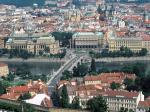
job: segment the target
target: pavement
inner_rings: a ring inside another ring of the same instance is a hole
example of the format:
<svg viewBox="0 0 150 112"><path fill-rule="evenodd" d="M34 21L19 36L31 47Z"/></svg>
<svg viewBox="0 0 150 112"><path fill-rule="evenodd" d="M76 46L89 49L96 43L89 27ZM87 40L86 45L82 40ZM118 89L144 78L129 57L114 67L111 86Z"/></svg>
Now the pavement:
<svg viewBox="0 0 150 112"><path fill-rule="evenodd" d="M51 77L49 81L47 83L49 88L49 92L52 93L55 89L56 85L60 79L62 75L62 71L63 73L64 71L69 69L77 60L79 57L75 56L73 57L64 64L57 72L58 73L54 73Z"/></svg>

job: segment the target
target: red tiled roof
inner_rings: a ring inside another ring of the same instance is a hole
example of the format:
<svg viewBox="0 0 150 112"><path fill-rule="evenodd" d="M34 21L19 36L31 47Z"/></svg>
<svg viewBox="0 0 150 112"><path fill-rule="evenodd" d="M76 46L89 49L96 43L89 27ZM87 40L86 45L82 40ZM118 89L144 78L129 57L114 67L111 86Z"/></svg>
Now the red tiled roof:
<svg viewBox="0 0 150 112"><path fill-rule="evenodd" d="M88 91L93 90L102 89L102 86L100 85L81 85L77 86L77 91Z"/></svg>
<svg viewBox="0 0 150 112"><path fill-rule="evenodd" d="M4 63L0 63L0 67L8 66L8 65Z"/></svg>
<svg viewBox="0 0 150 112"><path fill-rule="evenodd" d="M150 107L150 100L146 100L144 101L140 101L138 105L140 107Z"/></svg>
<svg viewBox="0 0 150 112"><path fill-rule="evenodd" d="M2 94L0 97L1 98L6 99L17 100L20 96L20 94L18 93L9 93L7 94Z"/></svg>
<svg viewBox="0 0 150 112"><path fill-rule="evenodd" d="M123 19L128 20L136 20L134 21L142 20L144 18L142 16L138 15L126 15L128 16L124 16Z"/></svg>
<svg viewBox="0 0 150 112"><path fill-rule="evenodd" d="M125 91L111 90L107 90L101 95L105 96L114 97L120 97L131 98L138 97L139 93L137 92L131 92Z"/></svg>
<svg viewBox="0 0 150 112"><path fill-rule="evenodd" d="M109 84L113 82L119 83L123 83L121 82L127 77L133 79L135 79L136 75L135 77L135 74L127 74L122 72L118 72L116 73L103 73L97 76L86 76L84 77L84 81L99 81L99 80L103 83L108 83Z"/></svg>
<svg viewBox="0 0 150 112"><path fill-rule="evenodd" d="M11 87L7 88L9 92L13 92L17 93L28 92L29 90L28 86L14 86L16 87Z"/></svg>
<svg viewBox="0 0 150 112"><path fill-rule="evenodd" d="M146 35L141 38L145 41L150 41L150 35Z"/></svg>
<svg viewBox="0 0 150 112"><path fill-rule="evenodd" d="M147 24L150 24L150 20L146 21L143 23Z"/></svg>
<svg viewBox="0 0 150 112"><path fill-rule="evenodd" d="M125 36L126 32L125 32L120 31L116 32L118 37L122 37Z"/></svg>

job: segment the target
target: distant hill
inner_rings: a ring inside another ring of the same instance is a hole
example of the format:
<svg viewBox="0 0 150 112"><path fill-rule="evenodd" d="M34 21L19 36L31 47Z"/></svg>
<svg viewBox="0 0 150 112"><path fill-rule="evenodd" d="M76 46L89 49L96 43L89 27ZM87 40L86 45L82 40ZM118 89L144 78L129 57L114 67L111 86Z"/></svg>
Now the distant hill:
<svg viewBox="0 0 150 112"><path fill-rule="evenodd" d="M18 7L27 6L31 6L35 3L36 3L40 6L44 5L44 1L46 0L0 0L0 4L14 5L16 5Z"/></svg>

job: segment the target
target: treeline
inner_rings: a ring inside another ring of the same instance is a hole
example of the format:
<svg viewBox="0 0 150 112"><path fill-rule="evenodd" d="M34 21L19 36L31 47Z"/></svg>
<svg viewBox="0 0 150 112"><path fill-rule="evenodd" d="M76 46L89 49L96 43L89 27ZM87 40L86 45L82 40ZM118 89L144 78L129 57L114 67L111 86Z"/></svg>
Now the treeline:
<svg viewBox="0 0 150 112"><path fill-rule="evenodd" d="M7 56L9 58L19 58L26 59L31 58L36 56L36 54L31 53L33 52L28 52L27 50L21 49L9 49L11 50L7 49L0 49L0 57L5 56ZM51 54L47 55L50 57L57 58L64 58L66 54L66 50L64 49L63 48L62 52L61 52L57 54ZM49 48L48 48L43 51L39 51L39 55L42 56L48 56L43 54L45 53L43 52L47 52L48 53L49 52Z"/></svg>
<svg viewBox="0 0 150 112"><path fill-rule="evenodd" d="M105 49L101 52L97 52L91 51L89 52L90 56L94 58L109 57L130 57L143 56L147 55L148 52L147 49L143 48L138 52L134 52L130 49L126 47L121 47L120 50L116 51L108 51L108 49Z"/></svg>
<svg viewBox="0 0 150 112"><path fill-rule="evenodd" d="M34 57L34 54L30 52L26 51L28 50L20 49L21 50L15 49L9 49L11 50L7 49L0 49L0 57L5 56L7 56L9 58L15 58L13 57L18 58L20 58L27 59L31 57Z"/></svg>

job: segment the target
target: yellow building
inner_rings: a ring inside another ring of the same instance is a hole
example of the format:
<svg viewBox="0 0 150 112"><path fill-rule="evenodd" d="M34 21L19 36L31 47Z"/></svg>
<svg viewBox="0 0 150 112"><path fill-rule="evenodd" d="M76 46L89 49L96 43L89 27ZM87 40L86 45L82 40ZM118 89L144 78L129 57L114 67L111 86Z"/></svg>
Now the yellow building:
<svg viewBox="0 0 150 112"><path fill-rule="evenodd" d="M49 53L52 54L58 54L60 50L59 46L59 42L54 39L54 37L50 36L46 37L40 37L34 40L35 39L31 40L24 40L20 39L18 40L12 39L8 39L8 42L7 40L5 48L10 49L23 49L28 51L29 52L34 53L32 54L36 54L38 55L40 51L44 51L47 46L49 49Z"/></svg>
<svg viewBox="0 0 150 112"><path fill-rule="evenodd" d="M142 47L148 49L146 50L150 51L150 36L145 36L141 39L143 39L142 42Z"/></svg>
<svg viewBox="0 0 150 112"><path fill-rule="evenodd" d="M4 63L0 63L0 78L1 76L5 76L5 77L9 74L9 70L8 65Z"/></svg>
<svg viewBox="0 0 150 112"><path fill-rule="evenodd" d="M109 51L116 51L120 50L120 47L126 47L130 48L133 52L137 52L141 50L143 47L142 42L142 38L140 37L118 37L116 36L114 31L109 31L107 34L107 40L109 47Z"/></svg>

